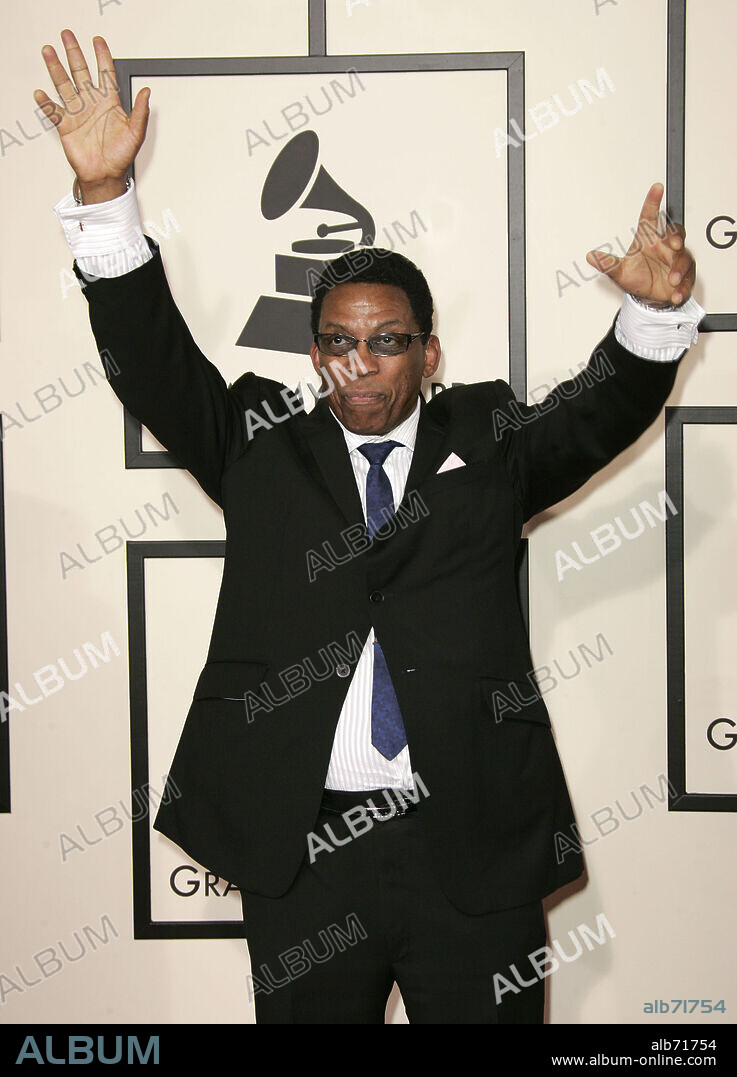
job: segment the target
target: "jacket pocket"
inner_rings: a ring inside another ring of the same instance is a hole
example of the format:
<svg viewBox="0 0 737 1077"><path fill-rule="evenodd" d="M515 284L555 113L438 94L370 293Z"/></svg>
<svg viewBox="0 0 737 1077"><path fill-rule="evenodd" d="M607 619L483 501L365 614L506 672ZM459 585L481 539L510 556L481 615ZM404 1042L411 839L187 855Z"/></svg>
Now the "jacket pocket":
<svg viewBox="0 0 737 1077"><path fill-rule="evenodd" d="M470 482L478 480L491 480L493 473L493 464L489 461L475 461L466 465L450 468L438 474L437 472L427 476L419 486L420 494L426 490L433 493L440 492L450 492L463 486Z"/></svg>
<svg viewBox="0 0 737 1077"><path fill-rule="evenodd" d="M552 724L543 699L533 688L528 680L523 678L511 678L481 677L481 688L484 704L496 722L521 722L538 724L550 728Z"/></svg>
<svg viewBox="0 0 737 1077"><path fill-rule="evenodd" d="M194 693L194 700L199 701L211 699L220 700L231 700L243 704L246 692L258 690L265 677L270 664L262 660L245 660L243 661L211 661L206 663L197 682Z"/></svg>

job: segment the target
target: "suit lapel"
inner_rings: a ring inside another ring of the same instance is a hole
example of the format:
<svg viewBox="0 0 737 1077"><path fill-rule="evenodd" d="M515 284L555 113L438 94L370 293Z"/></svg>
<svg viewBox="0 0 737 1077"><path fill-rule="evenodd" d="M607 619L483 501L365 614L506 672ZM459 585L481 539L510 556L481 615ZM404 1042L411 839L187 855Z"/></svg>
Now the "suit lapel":
<svg viewBox="0 0 737 1077"><path fill-rule="evenodd" d="M442 461L439 459L447 433L447 428L443 427L432 415L423 397L420 396L421 405L414 450L402 500L397 508L404 507L410 494L419 488L429 474L433 474Z"/></svg>
<svg viewBox="0 0 737 1077"><path fill-rule="evenodd" d="M359 493L348 450L342 430L331 414L327 398L320 399L301 425L309 452L303 457L310 471L326 488L349 524L363 522L364 516Z"/></svg>

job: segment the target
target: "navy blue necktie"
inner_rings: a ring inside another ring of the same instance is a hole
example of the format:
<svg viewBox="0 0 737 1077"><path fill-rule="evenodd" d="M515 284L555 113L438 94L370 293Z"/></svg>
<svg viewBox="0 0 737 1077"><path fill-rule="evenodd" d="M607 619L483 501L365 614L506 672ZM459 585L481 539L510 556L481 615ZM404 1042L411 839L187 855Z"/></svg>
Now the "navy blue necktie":
<svg viewBox="0 0 737 1077"><path fill-rule="evenodd" d="M398 702L383 652L379 643L375 637L371 715L371 743L385 758L392 760L406 746L407 740ZM383 465L389 453L400 444L392 440L378 443L366 443L358 447L370 464L366 489L366 513L369 536L373 540L375 533L393 516L395 509L391 484Z"/></svg>

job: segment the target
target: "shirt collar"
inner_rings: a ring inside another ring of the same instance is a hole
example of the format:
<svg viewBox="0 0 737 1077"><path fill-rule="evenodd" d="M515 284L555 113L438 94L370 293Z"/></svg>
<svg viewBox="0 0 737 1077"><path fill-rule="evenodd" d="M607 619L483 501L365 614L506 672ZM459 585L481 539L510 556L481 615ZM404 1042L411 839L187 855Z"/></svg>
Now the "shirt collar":
<svg viewBox="0 0 737 1077"><path fill-rule="evenodd" d="M329 409L335 420L343 430L344 436L349 452L357 450L360 445L367 443L378 443L390 440L394 440L414 451L421 406L419 394L414 411L405 419L385 434L377 435L368 435L350 431L338 418L332 408Z"/></svg>

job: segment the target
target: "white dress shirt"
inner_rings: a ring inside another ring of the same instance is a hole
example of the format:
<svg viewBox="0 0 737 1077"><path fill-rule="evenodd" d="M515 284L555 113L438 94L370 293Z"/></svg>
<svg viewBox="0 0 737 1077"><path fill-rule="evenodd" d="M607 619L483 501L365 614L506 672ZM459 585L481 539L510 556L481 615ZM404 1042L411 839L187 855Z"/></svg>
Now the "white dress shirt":
<svg viewBox="0 0 737 1077"><path fill-rule="evenodd" d="M81 273L90 278L119 276L136 268L153 257L143 233L134 184L132 180L129 189L117 198L97 204L78 206L70 192L53 207ZM414 788L408 745L392 760L387 760L371 745L371 703L374 633L372 628L359 659L339 716L325 787L342 791L396 787L410 790ZM648 310L625 293L615 325L616 339L630 352L652 361L674 361L698 338L697 325L707 312L691 297L675 311ZM331 411L343 432L366 517L366 482L370 464L358 449L359 444L392 440L401 442L388 456L383 467L391 483L395 507L401 502L414 448L421 406L419 398L412 414L385 435L367 436L349 431Z"/></svg>
<svg viewBox="0 0 737 1077"><path fill-rule="evenodd" d="M353 790L394 786L410 790L414 789L408 746L404 747L394 759L388 760L371 744L371 699L373 679L373 654L374 632L372 627L350 684L338 722L326 782L326 789ZM359 445L393 440L401 443L390 452L383 465L391 485L395 509L401 503L413 454L421 405L418 397L414 410L409 417L383 435L358 434L347 429L331 411L343 431L360 496L365 520L367 481L370 463L359 450Z"/></svg>

